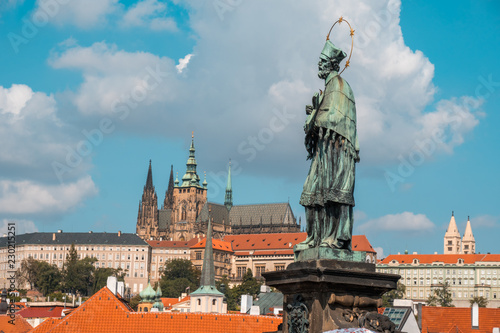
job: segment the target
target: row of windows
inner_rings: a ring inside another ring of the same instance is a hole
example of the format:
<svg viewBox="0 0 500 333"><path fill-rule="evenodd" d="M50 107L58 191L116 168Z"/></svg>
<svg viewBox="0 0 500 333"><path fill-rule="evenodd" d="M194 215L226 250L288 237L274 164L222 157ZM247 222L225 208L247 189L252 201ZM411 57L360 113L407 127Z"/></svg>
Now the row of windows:
<svg viewBox="0 0 500 333"><path fill-rule="evenodd" d="M166 250L157 249L153 249L152 252L155 253L162 253L169 254L167 253L180 254L188 254L191 252L188 250L170 250L166 249Z"/></svg>

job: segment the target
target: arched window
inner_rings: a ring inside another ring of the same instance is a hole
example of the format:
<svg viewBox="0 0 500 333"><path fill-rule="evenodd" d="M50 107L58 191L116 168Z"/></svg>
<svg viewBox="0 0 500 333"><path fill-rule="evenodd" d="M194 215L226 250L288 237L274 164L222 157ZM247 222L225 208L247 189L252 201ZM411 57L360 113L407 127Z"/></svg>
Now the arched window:
<svg viewBox="0 0 500 333"><path fill-rule="evenodd" d="M216 299L213 299L212 301L212 305L216 305Z"/></svg>
<svg viewBox="0 0 500 333"><path fill-rule="evenodd" d="M201 299L197 299L197 305L201 305Z"/></svg>

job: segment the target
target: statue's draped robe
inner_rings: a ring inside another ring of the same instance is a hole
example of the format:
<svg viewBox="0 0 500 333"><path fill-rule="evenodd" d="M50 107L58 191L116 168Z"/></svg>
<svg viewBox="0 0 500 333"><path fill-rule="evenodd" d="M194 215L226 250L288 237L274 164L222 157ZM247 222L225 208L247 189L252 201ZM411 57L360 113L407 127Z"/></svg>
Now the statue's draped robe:
<svg viewBox="0 0 500 333"><path fill-rule="evenodd" d="M330 74L326 81L325 91L320 97L318 111L314 122L315 128L312 133L306 137L306 147L312 160L309 172L305 182L300 202L306 209L306 221L308 237L305 242L310 246L326 246L351 249L350 242L352 238L355 174L355 164L359 159L358 155L359 149L356 128L356 111L353 93L348 83L335 72Z"/></svg>

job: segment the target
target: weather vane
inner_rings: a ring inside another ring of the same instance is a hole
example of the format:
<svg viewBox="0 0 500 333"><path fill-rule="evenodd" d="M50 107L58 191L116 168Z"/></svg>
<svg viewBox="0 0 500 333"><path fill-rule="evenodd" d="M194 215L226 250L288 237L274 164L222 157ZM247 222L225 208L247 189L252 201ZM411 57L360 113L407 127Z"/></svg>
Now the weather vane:
<svg viewBox="0 0 500 333"><path fill-rule="evenodd" d="M345 66L339 74L340 75L348 66L349 68L353 47L353 43L354 39L353 38L355 30L353 29L348 21L341 16L338 20L334 22L327 35L326 40L329 40L329 37L332 30L334 26L338 23L339 25L343 22L346 22L348 25L350 29L351 43L351 47L349 56L345 64Z"/></svg>

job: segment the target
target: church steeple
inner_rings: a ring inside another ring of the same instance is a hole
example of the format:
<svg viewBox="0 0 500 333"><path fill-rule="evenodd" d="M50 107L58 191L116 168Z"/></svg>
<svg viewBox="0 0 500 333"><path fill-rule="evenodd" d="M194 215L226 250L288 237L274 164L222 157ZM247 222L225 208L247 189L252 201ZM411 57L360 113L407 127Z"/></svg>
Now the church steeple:
<svg viewBox="0 0 500 333"><path fill-rule="evenodd" d="M153 184L152 173L151 160L149 160L149 167L148 172L147 179L145 187L145 189L152 189L154 190Z"/></svg>
<svg viewBox="0 0 500 333"><path fill-rule="evenodd" d="M455 221L454 212L453 212L450 220L449 225L444 237L444 254L459 254L461 251L461 239L459 231Z"/></svg>
<svg viewBox="0 0 500 333"><path fill-rule="evenodd" d="M462 252L465 254L475 254L475 240L472 231L470 220L469 216L468 219L464 235L462 239Z"/></svg>
<svg viewBox="0 0 500 333"><path fill-rule="evenodd" d="M141 238L148 240L157 237L158 225L158 208L157 197L153 183L152 172L151 160L150 159L147 177L143 192L142 198L139 204L138 215L137 219L136 232Z"/></svg>
<svg viewBox="0 0 500 333"><path fill-rule="evenodd" d="M163 203L164 209L173 209L174 199L173 194L174 196L174 186L173 169L173 165L171 165L171 168L169 182L167 190L165 194L164 205Z"/></svg>
<svg viewBox="0 0 500 333"><path fill-rule="evenodd" d="M225 199L224 204L228 211L230 211L233 205L232 196L232 191L231 172L231 161L229 161L228 177L227 182L226 190L225 195Z"/></svg>
<svg viewBox="0 0 500 333"><path fill-rule="evenodd" d="M190 294L191 298L191 312L214 312L223 313L223 300L224 294L217 290L215 283L215 274L212 239L211 215L210 214L211 210L209 207L209 217L206 241L204 254L202 271L200 281L200 287L195 291Z"/></svg>
<svg viewBox="0 0 500 333"><path fill-rule="evenodd" d="M189 187L193 186L200 187L200 178L196 171L197 163L195 158L194 135L194 131L192 134L192 140L191 145L189 151L189 157L186 164L186 173L182 178L182 182L181 187Z"/></svg>

